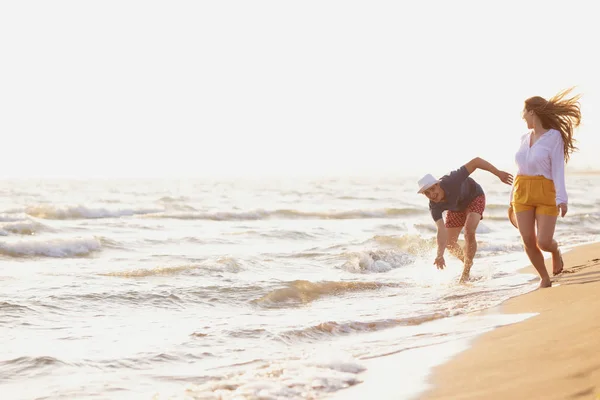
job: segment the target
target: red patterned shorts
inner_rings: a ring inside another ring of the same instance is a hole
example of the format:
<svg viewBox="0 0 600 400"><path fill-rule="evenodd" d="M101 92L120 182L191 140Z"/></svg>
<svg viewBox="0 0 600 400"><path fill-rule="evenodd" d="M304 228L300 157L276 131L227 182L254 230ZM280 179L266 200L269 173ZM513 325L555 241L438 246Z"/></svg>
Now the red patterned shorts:
<svg viewBox="0 0 600 400"><path fill-rule="evenodd" d="M481 215L481 219L483 219L483 213L485 209L486 200L485 199L485 195L479 195L478 197L474 198L471 202L467 207L465 211L452 211L448 210L446 216L445 224L446 228L450 228L463 227L466 221L467 214L473 212L477 213Z"/></svg>

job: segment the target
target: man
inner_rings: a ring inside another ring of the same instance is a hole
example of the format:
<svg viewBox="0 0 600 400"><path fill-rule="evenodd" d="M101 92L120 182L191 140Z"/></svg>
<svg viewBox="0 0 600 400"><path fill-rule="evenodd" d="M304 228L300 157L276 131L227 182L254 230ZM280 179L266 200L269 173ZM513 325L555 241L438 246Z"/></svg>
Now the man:
<svg viewBox="0 0 600 400"><path fill-rule="evenodd" d="M433 219L437 227L437 256L434 263L439 270L445 267L444 253L446 246L449 251L463 262L464 266L460 280L462 284L469 279L470 271L477 248L475 232L485 210L485 195L481 186L469 176L475 169L480 169L490 172L496 176L504 183L512 186L513 176L507 172L501 171L485 160L477 157L461 167L442 177L439 180L428 174L418 181L419 188L418 193L422 193L430 200L429 207ZM464 226L465 245L464 250L459 247L457 241ZM442 217L444 211L447 211L445 223Z"/></svg>

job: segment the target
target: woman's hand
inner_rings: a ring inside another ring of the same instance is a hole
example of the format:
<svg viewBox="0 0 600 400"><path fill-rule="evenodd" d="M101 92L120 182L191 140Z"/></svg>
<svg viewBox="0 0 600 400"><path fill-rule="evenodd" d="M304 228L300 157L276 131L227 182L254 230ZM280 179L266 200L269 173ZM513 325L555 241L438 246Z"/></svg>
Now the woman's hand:
<svg viewBox="0 0 600 400"><path fill-rule="evenodd" d="M562 203L557 206L559 210L561 217L564 217L566 215L568 208L567 204L566 203Z"/></svg>

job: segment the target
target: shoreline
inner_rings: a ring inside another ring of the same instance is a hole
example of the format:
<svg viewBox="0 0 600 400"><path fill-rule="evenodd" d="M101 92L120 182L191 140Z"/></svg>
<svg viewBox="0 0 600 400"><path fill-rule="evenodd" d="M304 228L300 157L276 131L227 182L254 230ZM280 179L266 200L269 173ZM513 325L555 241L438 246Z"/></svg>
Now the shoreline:
<svg viewBox="0 0 600 400"><path fill-rule="evenodd" d="M440 399L529 399L533 398L556 399L600 399L600 319L598 313L600 309L600 241L576 246L563 252L564 272L556 277L552 277L553 287L534 291L508 300L499 306L502 313L511 314L536 313L537 315L522 322L499 327L476 337L468 348L445 363L433 368L428 379L430 388L416 398L427 400ZM530 264L518 271L537 274ZM545 263L551 274L551 259L547 258Z"/></svg>
<svg viewBox="0 0 600 400"><path fill-rule="evenodd" d="M566 375L575 374L571 367L561 368L561 362L557 364L553 349L572 346L577 339L569 333L581 327L586 333L583 345L589 354L600 353L600 324L594 321L600 309L600 241L579 244L572 246L563 246L564 273L556 277L551 276L552 264L550 256L545 261L553 282L553 288L535 290L511 298L496 306L469 314L468 318L494 317L506 317L506 322L472 336L431 347L437 353L425 368L424 361L414 362L432 355L425 350L416 349L368 360L369 367L364 373L361 383L342 390L328 397L335 400L373 397L383 399L529 399L533 398L558 399L570 398L600 400L600 354L594 357L594 362L581 364L582 383L562 382L560 390L551 385L553 392L548 393L548 380L557 380L562 371ZM408 364L421 371L412 378L422 382L418 384L419 390L407 390L399 387L396 381L399 367ZM589 299L595 306L585 308L583 316L571 313L571 318L561 320L558 329L552 326L553 321L560 319L565 311L581 310ZM517 269L517 273L532 274L539 280L537 273L531 264ZM545 355L555 360L552 374L548 370ZM529 371L537 368L535 384L529 385L530 378ZM532 346L539 337L543 339L541 344ZM588 393L582 397L572 397L577 393ZM563 363L566 356L561 351ZM583 293L578 289L584 285ZM589 381L584 380L591 373ZM560 339L565 339L562 347ZM514 368L516 362L520 368Z"/></svg>

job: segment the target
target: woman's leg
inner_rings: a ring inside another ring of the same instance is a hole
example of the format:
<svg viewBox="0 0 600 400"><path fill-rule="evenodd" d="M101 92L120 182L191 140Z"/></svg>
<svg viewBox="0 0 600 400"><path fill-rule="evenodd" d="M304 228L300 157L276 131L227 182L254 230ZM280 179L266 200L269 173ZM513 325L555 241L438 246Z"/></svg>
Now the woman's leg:
<svg viewBox="0 0 600 400"><path fill-rule="evenodd" d="M563 268L562 261L557 242L553 239L557 218L556 216L538 214L536 215L537 225L537 243L539 248L543 251L552 253L553 269L553 274L555 275L561 273Z"/></svg>
<svg viewBox="0 0 600 400"><path fill-rule="evenodd" d="M518 227L522 238L526 253L535 269L536 269L541 278L540 287L550 287L551 283L550 278L546 269L543 255L539 249L535 231L535 226L536 218L534 209L530 210L522 211L515 213L517 219Z"/></svg>

